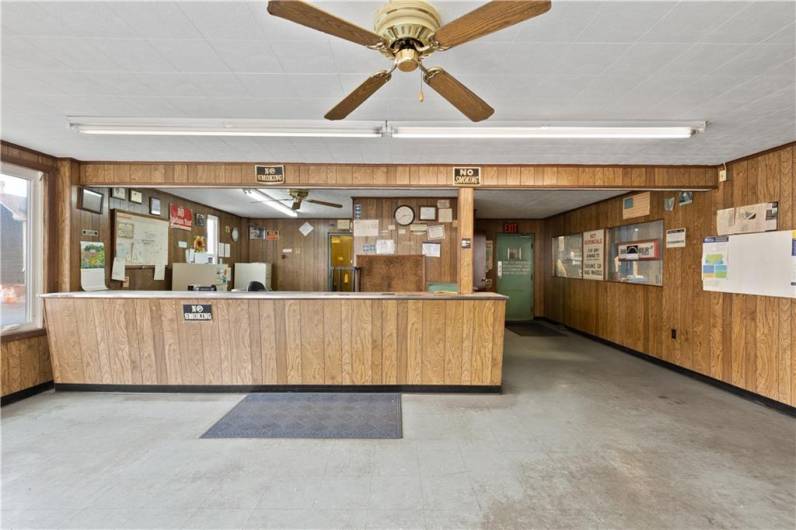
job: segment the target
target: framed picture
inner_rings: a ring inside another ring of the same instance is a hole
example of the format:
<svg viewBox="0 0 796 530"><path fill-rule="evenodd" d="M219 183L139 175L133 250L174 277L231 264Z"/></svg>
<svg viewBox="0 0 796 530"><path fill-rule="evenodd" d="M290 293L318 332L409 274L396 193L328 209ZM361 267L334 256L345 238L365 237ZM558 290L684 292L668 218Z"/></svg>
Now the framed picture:
<svg viewBox="0 0 796 530"><path fill-rule="evenodd" d="M104 194L88 188L80 188L80 207L81 209L95 213L102 214L103 210Z"/></svg>
<svg viewBox="0 0 796 530"><path fill-rule="evenodd" d="M143 204L143 196L142 192L134 190L130 190L130 194L129 198L130 202L138 204Z"/></svg>
<svg viewBox="0 0 796 530"><path fill-rule="evenodd" d="M160 216L161 214L161 202L159 198L154 197L150 197L150 214Z"/></svg>
<svg viewBox="0 0 796 530"><path fill-rule="evenodd" d="M679 201L678 201L680 206L691 204L693 201L693 191L680 191L679 194Z"/></svg>
<svg viewBox="0 0 796 530"><path fill-rule="evenodd" d="M432 206L420 206L420 212L419 219L422 221L426 220L427 221L431 221L436 220L436 208Z"/></svg>
<svg viewBox="0 0 796 530"><path fill-rule="evenodd" d="M112 198L123 200L127 200L127 189L123 187L113 187L111 193Z"/></svg>

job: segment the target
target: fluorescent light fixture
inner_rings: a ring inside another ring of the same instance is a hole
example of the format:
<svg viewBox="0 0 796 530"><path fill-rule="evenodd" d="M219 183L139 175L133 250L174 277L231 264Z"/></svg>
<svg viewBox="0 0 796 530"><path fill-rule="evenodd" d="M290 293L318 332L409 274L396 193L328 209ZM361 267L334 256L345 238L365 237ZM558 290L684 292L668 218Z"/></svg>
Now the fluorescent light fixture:
<svg viewBox="0 0 796 530"><path fill-rule="evenodd" d="M496 127L484 126L406 126L400 125L391 127L390 132L393 138L424 139L632 139L682 139L689 138L698 132L704 131L705 122L698 124L674 125L544 125L530 126L500 126Z"/></svg>
<svg viewBox="0 0 796 530"><path fill-rule="evenodd" d="M379 138L383 136L384 122L367 122L349 121L343 122L284 120L222 120L176 119L109 118L89 117L68 117L69 126L82 134L95 135L161 136L270 137L348 138Z"/></svg>
<svg viewBox="0 0 796 530"><path fill-rule="evenodd" d="M243 189L244 193L252 197L261 204L271 207L273 209L291 217L298 217L298 213L290 208L282 204L281 200L264 191L257 189Z"/></svg>

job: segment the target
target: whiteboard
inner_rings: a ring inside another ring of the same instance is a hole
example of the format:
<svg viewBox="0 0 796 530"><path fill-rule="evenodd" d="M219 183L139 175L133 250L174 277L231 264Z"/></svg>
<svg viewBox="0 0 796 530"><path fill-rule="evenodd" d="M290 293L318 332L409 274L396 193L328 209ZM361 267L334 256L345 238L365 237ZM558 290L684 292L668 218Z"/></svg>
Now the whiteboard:
<svg viewBox="0 0 796 530"><path fill-rule="evenodd" d="M779 297L796 298L796 235L796 231L785 230L781 231L748 234L730 235L727 244L727 278L719 280L703 281L704 290L711 291Z"/></svg>
<svg viewBox="0 0 796 530"><path fill-rule="evenodd" d="M164 265L168 264L169 239L169 221L114 210L114 225L115 257L125 259L125 266L145 266Z"/></svg>

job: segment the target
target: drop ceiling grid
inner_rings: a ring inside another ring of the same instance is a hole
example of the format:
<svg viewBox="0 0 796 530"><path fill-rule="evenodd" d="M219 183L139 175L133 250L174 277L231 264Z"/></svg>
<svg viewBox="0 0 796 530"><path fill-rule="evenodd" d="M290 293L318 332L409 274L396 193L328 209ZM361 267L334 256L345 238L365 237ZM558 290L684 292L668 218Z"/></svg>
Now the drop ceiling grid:
<svg viewBox="0 0 796 530"><path fill-rule="evenodd" d="M261 160L266 153L281 160L316 161L321 154L334 161L403 162L450 161L521 163L587 162L600 163L715 163L793 139L788 126L795 117L771 112L778 104L782 109L794 84L792 2L641 2L558 2L548 15L432 58L474 88L497 109L497 119L707 119L721 125L687 144L666 144L661 147L630 143L558 143L550 147L520 142L471 144L431 142L409 148L397 141L376 144L364 141L332 145L326 140L293 140L287 144L259 144L258 151L235 148L249 160ZM3 3L3 138L57 154L93 159L113 159L127 153L144 160L148 153L137 153L133 139L98 140L79 137L64 127L66 114L129 115L133 116L317 118L368 74L384 66L385 60L371 51L268 16L258 3L144 3L133 8L127 3ZM393 82L351 117L360 119L461 120L456 112L431 90L424 105L416 104L417 76L395 76ZM170 142L184 156L200 159L210 156L228 160L230 141L202 143L206 151L191 151L190 143L169 139L159 144L165 153ZM367 25L379 2L324 2L324 8ZM478 6L478 2L440 3L446 19ZM752 136L747 125L756 112L767 117ZM745 94L746 100L738 103L735 94ZM262 54L245 61L258 49ZM572 33L563 31L571 21Z"/></svg>

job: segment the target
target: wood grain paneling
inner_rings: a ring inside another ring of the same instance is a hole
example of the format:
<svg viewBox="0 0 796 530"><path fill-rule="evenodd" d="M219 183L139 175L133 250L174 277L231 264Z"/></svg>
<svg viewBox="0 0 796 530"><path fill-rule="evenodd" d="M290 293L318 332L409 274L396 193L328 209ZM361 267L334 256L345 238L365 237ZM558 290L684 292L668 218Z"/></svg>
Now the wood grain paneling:
<svg viewBox="0 0 796 530"><path fill-rule="evenodd" d="M206 205L187 200L158 190L133 188L143 193L143 203L139 204L110 197L110 188L92 188L105 195L103 214L98 214L77 208L77 188L72 186L69 215L65 226L69 227L70 244L67 256L69 260L69 279L68 286L58 288L62 291L80 291L80 241L103 241L106 247L106 284L111 289L122 289L122 282L111 280L112 256L112 210L125 211L169 221L169 205L175 203L192 210L194 217L194 224L190 231L174 228L169 228L169 255L165 280L159 281L153 280L154 267L127 267L127 274L130 279L129 290L171 290L171 264L185 262L184 249L179 248L179 241L185 241L190 248L196 235L206 236L206 227L201 227L196 224L196 214L214 215L219 218L220 228L219 241L230 244L230 257L224 259L225 263L232 264L239 261L248 261L248 229L243 218ZM159 216L150 215L150 200L153 196L161 200L161 212ZM80 234L83 229L97 230L99 237L87 237ZM239 242L232 241L231 232L232 227L237 227L240 233Z"/></svg>
<svg viewBox="0 0 796 530"><path fill-rule="evenodd" d="M381 233L378 237L355 237L354 242L354 251L357 258L356 266L360 266L359 256L363 255L365 245L375 245L378 239L392 239L395 244L395 255L422 255L422 242L428 241L427 232L411 232L408 227L397 226L394 217L395 209L401 205L409 205L415 212L415 223L432 225L439 224L434 221L419 221L420 206L432 206L436 208L438 198L408 197L406 198L354 198L353 205L361 207L361 219L378 219ZM454 222L450 223L442 223L444 227L444 238L439 240L441 257L423 257L425 282L457 283L458 279L458 255L456 249L459 210L456 198L449 198L449 202L452 209ZM389 231L391 225L395 228Z"/></svg>
<svg viewBox="0 0 796 530"><path fill-rule="evenodd" d="M716 168L711 166L607 166L549 165L484 165L482 169L482 188L516 187L593 188L626 188L703 189L716 187ZM85 185L166 186L259 186L255 178L255 163L174 162L82 162L81 167L81 183ZM320 187L429 187L452 186L453 165L367 165L287 163L285 167L285 186Z"/></svg>
<svg viewBox="0 0 796 530"><path fill-rule="evenodd" d="M336 231L336 220L328 219L248 219L241 233L241 241L248 246L248 259L253 262L266 262L272 264L272 286L273 290L294 291L328 291L329 234ZM248 225L279 231L279 239L274 241L255 239L249 240ZM306 221L313 225L313 230L306 237L298 230Z"/></svg>
<svg viewBox="0 0 796 530"><path fill-rule="evenodd" d="M729 179L712 192L695 192L693 205L675 207L673 212L664 211L663 200L674 192L653 192L650 216L622 221L621 198L611 199L547 219L544 223L545 239L536 243L543 249L544 291L544 315L569 326L787 404L796 405L794 338L796 301L788 299L702 291L700 264L702 238L716 234L716 210L760 202L779 201L778 230L796 229L796 177L793 172L796 146L792 144L728 164ZM552 277L550 238L559 235L646 221L662 218L666 229L686 227L688 240L686 248L664 249L664 278L662 287L634 285ZM677 339L671 339L671 329L677 329ZM633 300L632 310L621 302ZM665 171L659 178L666 180L671 175Z"/></svg>
<svg viewBox="0 0 796 530"><path fill-rule="evenodd" d="M48 344L46 334L18 340L0 342L0 361L2 368L0 375L0 395L5 396L53 380Z"/></svg>
<svg viewBox="0 0 796 530"><path fill-rule="evenodd" d="M182 313L183 303L208 303L208 299L158 299L109 298L47 298L45 302L56 383L163 385L259 385L263 384L334 385L501 385L502 376L504 300L462 300L317 299L307 300L231 299L213 300L213 321L185 322ZM8 356L3 344L3 377L17 372L18 353L13 345ZM38 377L31 373L14 379L29 382ZM40 367L50 366L45 357L41 359ZM153 340L157 334L163 342Z"/></svg>

